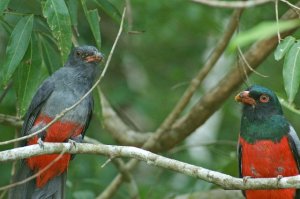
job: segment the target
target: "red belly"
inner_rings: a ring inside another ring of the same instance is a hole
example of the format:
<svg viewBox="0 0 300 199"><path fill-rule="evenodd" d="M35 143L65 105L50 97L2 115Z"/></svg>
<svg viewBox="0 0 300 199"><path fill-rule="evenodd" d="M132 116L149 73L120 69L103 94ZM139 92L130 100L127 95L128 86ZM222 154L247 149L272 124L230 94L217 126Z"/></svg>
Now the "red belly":
<svg viewBox="0 0 300 199"><path fill-rule="evenodd" d="M299 174L298 168L292 152L289 145L287 137L283 137L279 142L275 143L270 140L263 140L257 141L253 144L247 143L244 139L240 137L240 143L242 147L242 155L241 159L242 169L242 176L250 176L254 178L268 177L287 176L294 176ZM251 190L245 191L247 199L256 199L260 198L269 199L291 199L295 197L296 189L283 189L279 190Z"/></svg>
<svg viewBox="0 0 300 199"><path fill-rule="evenodd" d="M63 122L57 121L47 129L44 141L47 142L64 142L68 140L71 136L74 137L78 136L82 132L83 128L80 124L71 122ZM67 170L71 155L69 154L64 154L60 159L44 172L37 177L36 182L37 187L43 187L48 181L57 176L61 174ZM51 154L49 155L44 155L32 157L27 159L27 164L31 170L37 171L37 172L41 170L51 163L59 154ZM40 116L35 120L34 126L41 122L47 124L53 119L46 116ZM28 141L27 145L37 144L38 137L36 135Z"/></svg>

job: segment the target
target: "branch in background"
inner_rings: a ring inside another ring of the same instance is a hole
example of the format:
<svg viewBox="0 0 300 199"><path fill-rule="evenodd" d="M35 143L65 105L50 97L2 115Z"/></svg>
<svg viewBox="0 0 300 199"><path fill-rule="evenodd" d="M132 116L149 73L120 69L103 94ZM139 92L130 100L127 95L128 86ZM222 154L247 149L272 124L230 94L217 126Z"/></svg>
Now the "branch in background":
<svg viewBox="0 0 300 199"><path fill-rule="evenodd" d="M147 163L148 165L155 166L170 170L213 183L225 189L236 189L240 190L257 189L268 189L291 188L300 188L300 175L291 177L284 177L279 180L278 178L251 178L246 181L240 178L233 177L229 175L207 169L158 155L142 149L134 147L96 144L84 144L80 143L76 144L76 147L71 147L71 143L50 143L44 142L44 148L42 148L37 144L13 149L0 152L0 162L10 161L27 158L38 155L58 153L65 151L72 154L92 154L103 155L111 157L123 157L134 158Z"/></svg>
<svg viewBox="0 0 300 199"><path fill-rule="evenodd" d="M229 22L227 30L220 39L218 43L205 64L198 73L192 80L189 85L182 97L175 106L174 108L156 132L157 137L161 136L157 134L162 134L169 129L187 105L196 90L213 67L223 53L227 46L238 25L239 18L243 10L239 9L234 11ZM115 140L120 143L126 145L136 146L140 146L144 144L150 137L150 133L145 134L141 134L132 130L126 125L122 121L113 110L105 98L104 98L102 102L104 120L104 124L106 128L110 131ZM150 145L154 145L154 142L159 138L155 138Z"/></svg>
<svg viewBox="0 0 300 199"><path fill-rule="evenodd" d="M263 4L270 2L273 2L273 0L260 0L242 1L228 1L210 0L191 0L194 2L203 4L215 7L230 8L243 8L252 7Z"/></svg>
<svg viewBox="0 0 300 199"><path fill-rule="evenodd" d="M184 139L200 126L219 108L226 98L228 98L231 93L243 80L243 75L241 75L238 66L243 64L243 61L237 63L235 68L227 74L223 80L214 88L212 93L209 93L203 96L201 100L192 108L190 112L175 123L172 127L167 125L172 125L173 121L175 120L182 110L176 107L157 130L147 141L142 147L148 150L155 151L161 151L169 149L173 147ZM276 40L272 39L256 43L250 49L246 54L245 57L249 64L253 65L253 68L257 67L262 60L267 56L276 45ZM123 180L122 176L119 173L107 188L97 199L107 199L111 198L121 184ZM138 161L136 160L131 160L126 164L128 169L128 170L132 169L137 165ZM289 9L283 18L296 18L297 14ZM246 73L251 73L252 71L247 68ZM224 46L224 50L227 45L225 40ZM191 85L198 85L192 81ZM196 76L195 81L199 81ZM206 76L205 72L203 77L204 78ZM224 51L220 51L221 55ZM238 20L235 17L234 20ZM291 33L291 31L285 34ZM229 39L231 36L229 33ZM254 58L250 57L254 55ZM270 44L270 46L265 46Z"/></svg>
<svg viewBox="0 0 300 199"><path fill-rule="evenodd" d="M119 158L111 157L111 162L112 162L122 175L121 175L124 180L131 185L129 187L131 198L138 199L139 199L138 188L138 187L135 180L131 174L126 167L126 166L123 160ZM84 143L89 143L98 145L99 144L103 144L98 141L92 138L85 136L84 141Z"/></svg>
<svg viewBox="0 0 300 199"><path fill-rule="evenodd" d="M206 199L210 198L211 199L219 198L224 199L244 199L244 196L243 196L241 191L233 190L226 190L218 189L214 189L208 191L198 192L187 194L176 196L172 199L200 199L198 198Z"/></svg>
<svg viewBox="0 0 300 199"><path fill-rule="evenodd" d="M140 146L147 141L147 140L151 135L153 133L140 133L133 130L124 123L113 109L105 97L103 93L101 93L101 100L103 115L104 120L103 121L105 129L107 129L115 140L119 143L123 145L138 146Z"/></svg>
<svg viewBox="0 0 300 199"><path fill-rule="evenodd" d="M0 112L0 123L3 124L4 124L16 127L22 127L23 122L20 118L13 116L2 114Z"/></svg>
<svg viewBox="0 0 300 199"><path fill-rule="evenodd" d="M10 81L6 87L4 89L1 95L0 96L0 104L2 102L5 97L12 86L12 81Z"/></svg>
<svg viewBox="0 0 300 199"><path fill-rule="evenodd" d="M219 81L219 84L212 88L210 92L203 95L201 99L192 108L189 113L182 117L173 125L171 130L164 133L158 144L155 146L154 151L163 151L167 150L171 148L183 140L193 132L207 120L224 102L242 83L244 78L244 73L241 74L240 67L245 67L246 74L250 74L252 72L245 64L242 60L238 60L233 66L231 71L229 71L225 77ZM244 57L253 69L257 68L261 62L265 60L267 56L271 53L276 46L278 41L277 36L275 36L269 39L259 41L252 45L249 50L245 52ZM289 9L282 17L283 20L294 19L299 17L297 13L293 9ZM282 33L281 35L283 38L293 33L297 29L293 29ZM298 7L300 4L300 2L298 2Z"/></svg>

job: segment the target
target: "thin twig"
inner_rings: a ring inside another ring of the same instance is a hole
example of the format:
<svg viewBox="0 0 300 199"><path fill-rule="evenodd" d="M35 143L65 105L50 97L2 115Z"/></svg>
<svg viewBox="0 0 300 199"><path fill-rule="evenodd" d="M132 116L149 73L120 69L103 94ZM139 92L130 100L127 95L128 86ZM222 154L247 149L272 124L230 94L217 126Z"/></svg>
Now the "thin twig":
<svg viewBox="0 0 300 199"><path fill-rule="evenodd" d="M1 95L0 96L0 104L8 92L9 90L12 86L12 81L10 81L6 87L4 89Z"/></svg>
<svg viewBox="0 0 300 199"><path fill-rule="evenodd" d="M265 78L269 76L267 76L262 74L253 69L250 64L249 64L247 60L243 54L243 53L240 48L241 47L237 46L238 51L241 58L245 64L250 70L251 71L258 75L262 77L266 77Z"/></svg>
<svg viewBox="0 0 300 199"><path fill-rule="evenodd" d="M282 42L281 41L281 38L279 26L279 21L278 6L278 0L275 0L275 9L276 21L277 29L278 43Z"/></svg>
<svg viewBox="0 0 300 199"><path fill-rule="evenodd" d="M291 7L295 9L300 10L300 8L297 6L293 4L286 0L280 0L280 1L285 3Z"/></svg>
<svg viewBox="0 0 300 199"><path fill-rule="evenodd" d="M0 112L0 123L6 124L16 127L21 127L23 123L23 121L19 118L15 116L8 115L2 114Z"/></svg>
<svg viewBox="0 0 300 199"><path fill-rule="evenodd" d="M242 1L228 1L210 0L191 0L194 2L203 4L215 7L230 8L245 8L252 7L263 4L274 1L272 0L260 0Z"/></svg>
<svg viewBox="0 0 300 199"><path fill-rule="evenodd" d="M16 142L30 138L44 131L48 128L58 120L63 117L66 113L73 109L85 99L96 87L100 82L104 76L108 68L109 64L111 60L112 55L115 49L117 43L120 37L121 33L123 29L123 24L124 20L122 20L120 26L120 28L115 41L113 45L111 50L104 68L100 76L89 91L84 95L75 103L71 106L65 109L60 113L56 115L54 119L50 121L47 125L35 132L29 135L14 139L2 142L0 142L0 145L4 145ZM123 17L126 10L126 8L124 8L123 15Z"/></svg>

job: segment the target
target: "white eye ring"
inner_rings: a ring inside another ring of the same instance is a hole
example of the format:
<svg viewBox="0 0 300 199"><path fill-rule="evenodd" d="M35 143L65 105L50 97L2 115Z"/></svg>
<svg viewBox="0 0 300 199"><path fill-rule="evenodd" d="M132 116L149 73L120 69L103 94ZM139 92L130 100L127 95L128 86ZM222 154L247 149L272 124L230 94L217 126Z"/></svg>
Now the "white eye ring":
<svg viewBox="0 0 300 199"><path fill-rule="evenodd" d="M265 103L269 102L270 99L268 95L264 94L262 94L259 99L261 101L259 102Z"/></svg>

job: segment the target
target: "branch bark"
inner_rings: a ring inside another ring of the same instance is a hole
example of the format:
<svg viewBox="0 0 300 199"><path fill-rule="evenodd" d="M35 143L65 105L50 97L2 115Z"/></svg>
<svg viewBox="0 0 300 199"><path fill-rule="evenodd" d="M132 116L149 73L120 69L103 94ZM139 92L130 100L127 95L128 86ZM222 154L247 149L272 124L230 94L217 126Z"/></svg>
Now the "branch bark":
<svg viewBox="0 0 300 199"><path fill-rule="evenodd" d="M215 7L228 8L245 8L252 7L267 3L274 1L272 0L260 0L242 1L229 1L211 0L192 0L193 2L198 3L199 3Z"/></svg>
<svg viewBox="0 0 300 199"><path fill-rule="evenodd" d="M233 177L229 175L190 164L158 155L153 153L136 147L95 144L80 143L76 144L76 147L71 147L71 143L45 143L43 149L38 145L32 145L13 149L0 152L0 162L10 161L27 158L38 155L58 153L65 151L72 154L92 154L103 155L111 157L125 157L137 159L146 162L148 165L155 166L181 173L198 179L204 180L208 182L213 183L225 189L236 189L240 190L257 189L269 189L292 188L300 188L300 175L291 177L284 177L279 180L278 178L252 178L245 181L240 178Z"/></svg>

